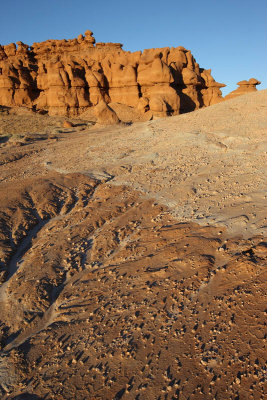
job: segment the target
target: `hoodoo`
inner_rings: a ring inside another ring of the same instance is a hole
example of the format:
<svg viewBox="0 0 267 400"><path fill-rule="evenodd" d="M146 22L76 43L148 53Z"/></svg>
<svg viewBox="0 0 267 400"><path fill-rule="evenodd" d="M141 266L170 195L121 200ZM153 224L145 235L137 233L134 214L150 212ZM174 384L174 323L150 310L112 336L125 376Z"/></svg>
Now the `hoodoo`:
<svg viewBox="0 0 267 400"><path fill-rule="evenodd" d="M27 107L37 111L47 112L51 115L77 116L100 103L112 104L119 103L133 109L144 119L178 114L191 111L195 109L217 103L223 100L220 88L226 86L215 81L211 75L211 71L200 68L190 51L181 46L176 48L158 48L135 52L124 51L120 43L96 43L92 32L88 30L77 38L69 40L49 40L39 43L34 43L31 47L21 42L14 43L0 47L0 105L8 107Z"/></svg>
<svg viewBox="0 0 267 400"><path fill-rule="evenodd" d="M238 88L231 92L226 96L225 95L225 99L229 99L234 98L241 95L252 92L257 91L256 85L262 84L261 83L261 82L254 78L252 78L248 80L249 81L244 80L237 83L239 86Z"/></svg>

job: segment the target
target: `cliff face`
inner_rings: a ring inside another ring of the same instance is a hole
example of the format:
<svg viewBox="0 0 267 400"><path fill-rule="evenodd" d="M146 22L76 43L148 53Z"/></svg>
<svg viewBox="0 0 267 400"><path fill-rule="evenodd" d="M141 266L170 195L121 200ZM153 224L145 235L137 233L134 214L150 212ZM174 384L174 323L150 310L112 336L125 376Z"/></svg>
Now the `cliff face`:
<svg viewBox="0 0 267 400"><path fill-rule="evenodd" d="M51 115L59 115L76 116L104 101L106 103L119 103L135 108L141 114L149 114L155 117L174 115L217 103L222 100L220 88L226 85L215 82L211 75L211 71L200 68L189 50L182 47L151 49L132 53L124 51L121 44L113 43L96 43L91 31L86 31L84 36L80 34L77 39L67 40L49 40L39 43L34 43L30 49L28 45L19 42L0 47L0 104L7 107L22 106L32 108L39 111L47 111Z"/></svg>

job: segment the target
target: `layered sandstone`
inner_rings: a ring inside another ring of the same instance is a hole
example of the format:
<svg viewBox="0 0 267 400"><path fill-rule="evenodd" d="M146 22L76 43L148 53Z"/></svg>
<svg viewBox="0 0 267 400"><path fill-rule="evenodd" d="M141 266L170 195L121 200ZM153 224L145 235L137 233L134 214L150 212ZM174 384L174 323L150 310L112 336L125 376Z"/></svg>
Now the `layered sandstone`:
<svg viewBox="0 0 267 400"><path fill-rule="evenodd" d="M206 70L199 67L190 51L183 47L169 48L149 49L132 53L122 50L122 45L118 43L96 43L91 31L86 31L84 36L80 34L77 39L65 40L49 40L39 43L34 43L32 47L19 42L0 47L0 104L7 107L24 106L39 111L47 112L51 115L61 115L76 116L101 103L119 103L135 109L142 115L150 115L156 117L174 115L217 103L222 100L220 88L226 85L215 82L211 75L211 70Z"/></svg>
<svg viewBox="0 0 267 400"><path fill-rule="evenodd" d="M257 91L256 85L262 84L261 83L261 82L254 78L252 78L247 81L245 80L236 83L240 86L238 88L231 92L226 96L225 95L225 99L229 99L234 98L237 96L239 96L248 93Z"/></svg>

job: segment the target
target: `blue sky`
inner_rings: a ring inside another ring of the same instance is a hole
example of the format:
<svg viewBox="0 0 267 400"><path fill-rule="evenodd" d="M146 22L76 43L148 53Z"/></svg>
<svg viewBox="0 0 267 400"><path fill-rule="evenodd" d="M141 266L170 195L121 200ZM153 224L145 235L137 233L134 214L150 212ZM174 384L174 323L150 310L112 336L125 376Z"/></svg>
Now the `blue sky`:
<svg viewBox="0 0 267 400"><path fill-rule="evenodd" d="M99 1L81 0L77 1L69 0L1 0L0 33L0 44L4 45L13 42L22 41L30 45L35 42L51 39L74 38L88 29L93 31L97 42L119 42L124 44L124 49L132 51L141 50L147 48L171 46L176 47L181 45L191 50L194 56L202 68L212 68L212 74L217 81L227 84L224 94L236 88L236 82L254 77L263 82L258 88L263 89L267 88L267 0L186 0L180 1L136 0L132 1L122 0L105 0Z"/></svg>

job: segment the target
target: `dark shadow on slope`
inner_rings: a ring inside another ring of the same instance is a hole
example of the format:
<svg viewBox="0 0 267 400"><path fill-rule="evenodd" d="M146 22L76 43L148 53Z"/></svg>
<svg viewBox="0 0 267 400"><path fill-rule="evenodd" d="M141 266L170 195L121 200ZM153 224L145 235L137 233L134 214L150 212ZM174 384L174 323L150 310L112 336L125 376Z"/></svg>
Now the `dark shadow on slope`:
<svg viewBox="0 0 267 400"><path fill-rule="evenodd" d="M12 398L11 400L44 400L44 399L34 394L26 393L24 393Z"/></svg>

